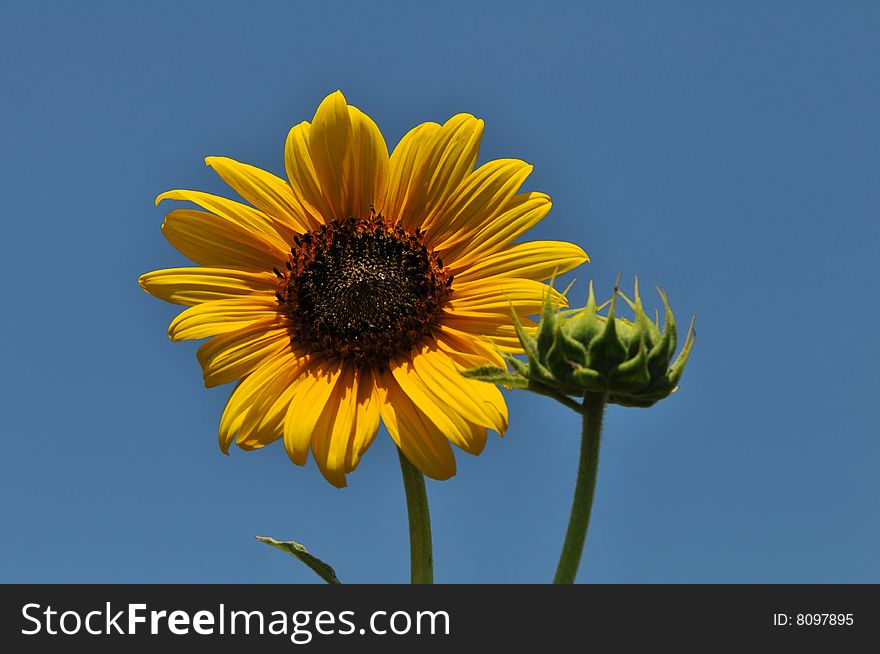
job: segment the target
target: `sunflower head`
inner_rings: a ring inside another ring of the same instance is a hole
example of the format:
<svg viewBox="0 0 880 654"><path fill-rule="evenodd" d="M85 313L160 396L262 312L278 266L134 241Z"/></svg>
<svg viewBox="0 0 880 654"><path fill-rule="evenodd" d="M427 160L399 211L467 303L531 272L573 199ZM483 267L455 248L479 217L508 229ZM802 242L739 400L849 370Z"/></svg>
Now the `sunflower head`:
<svg viewBox="0 0 880 654"><path fill-rule="evenodd" d="M603 394L608 402L630 407L650 407L676 390L695 341L693 317L682 349L676 359L677 333L676 322L665 292L658 288L665 312L665 323L661 329L659 314L652 321L644 310L636 278L633 299L629 299L616 285L611 299L597 306L591 282L587 305L580 309L555 312L549 302L545 302L540 323L534 336L529 334L514 317L520 339L528 358L527 364L509 355L505 357L513 368L513 372L488 366L467 371L466 377L539 391L551 389L564 395L582 396L588 393ZM618 296L633 310L633 320L616 315ZM605 316L599 313L607 308Z"/></svg>
<svg viewBox="0 0 880 654"><path fill-rule="evenodd" d="M342 487L374 439L381 421L403 454L426 475L442 480L456 473L452 445L474 455L483 451L489 429L504 434L508 411L498 388L461 377L459 369L504 362L500 353L520 352L520 340L508 319L511 305L525 333L533 334L537 326L528 316L538 313L548 292L555 307L565 300L543 282L556 270L564 272L588 260L580 246L556 241L518 242L550 210L550 199L544 193L519 191L533 166L517 159L499 159L476 166L483 121L461 113L440 124L427 121L410 130L390 153L376 123L336 91L322 100L311 122L300 122L289 131L284 148L286 179L226 157L207 157L206 162L241 197L242 202L192 190L172 190L156 199L187 202L197 207L175 208L166 215L163 230L167 240L197 265L153 271L140 277L140 285L153 296L188 307L169 326L171 340L207 339L197 352L207 386L237 383L220 420L219 441L225 453L233 443L249 451L281 439L292 462L303 466L311 453L325 478Z"/></svg>

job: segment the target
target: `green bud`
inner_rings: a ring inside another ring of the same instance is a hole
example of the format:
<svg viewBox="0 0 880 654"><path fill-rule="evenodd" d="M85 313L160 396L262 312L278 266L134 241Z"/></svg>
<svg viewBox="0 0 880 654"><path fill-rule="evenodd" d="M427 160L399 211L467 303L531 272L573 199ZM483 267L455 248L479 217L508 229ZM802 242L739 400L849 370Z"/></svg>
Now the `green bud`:
<svg viewBox="0 0 880 654"><path fill-rule="evenodd" d="M580 309L555 311L547 294L536 334L533 338L523 329L514 313L514 326L528 359L527 363L510 356L505 357L512 370L487 367L465 372L466 376L502 384L510 388L524 388L545 394L582 397L586 393L602 393L608 402L625 406L648 407L675 391L695 341L694 321L693 317L681 352L674 358L677 342L676 323L665 292L658 288L665 314L662 328L658 314L653 321L647 314L642 303L636 278L632 300L623 294L616 285L611 300L597 306L591 282L586 306ZM617 316L619 298L633 313L632 319Z"/></svg>

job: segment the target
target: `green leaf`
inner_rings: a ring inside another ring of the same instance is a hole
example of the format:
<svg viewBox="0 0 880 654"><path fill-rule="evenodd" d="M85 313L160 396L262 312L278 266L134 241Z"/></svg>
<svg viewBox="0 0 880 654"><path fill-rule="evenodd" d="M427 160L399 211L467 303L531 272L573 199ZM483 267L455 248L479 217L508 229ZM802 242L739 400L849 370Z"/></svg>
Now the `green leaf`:
<svg viewBox="0 0 880 654"><path fill-rule="evenodd" d="M508 371L504 368L488 365L466 370L462 370L461 373L464 377L481 381L505 385L510 388L527 388L529 384L529 380L522 376Z"/></svg>
<svg viewBox="0 0 880 654"><path fill-rule="evenodd" d="M272 538L257 536L257 540L272 546L293 556L298 559L310 568L322 579L329 584L341 584L333 568L308 552L304 546L294 541L278 541Z"/></svg>

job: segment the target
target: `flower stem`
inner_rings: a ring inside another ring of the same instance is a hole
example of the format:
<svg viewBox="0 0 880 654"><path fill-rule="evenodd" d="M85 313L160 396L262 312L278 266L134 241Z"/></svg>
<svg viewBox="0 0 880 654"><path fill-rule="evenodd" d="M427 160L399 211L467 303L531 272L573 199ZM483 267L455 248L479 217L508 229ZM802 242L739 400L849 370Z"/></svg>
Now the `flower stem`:
<svg viewBox="0 0 880 654"><path fill-rule="evenodd" d="M399 457L404 484L409 524L410 544L411 584L433 584L433 560L431 530L429 509L424 478L422 474L406 457L398 447Z"/></svg>
<svg viewBox="0 0 880 654"><path fill-rule="evenodd" d="M575 581L587 534L596 483L603 415L605 406L605 395L601 393L589 393L585 394L582 406L582 436L578 471L570 518L554 581L557 584L569 584Z"/></svg>

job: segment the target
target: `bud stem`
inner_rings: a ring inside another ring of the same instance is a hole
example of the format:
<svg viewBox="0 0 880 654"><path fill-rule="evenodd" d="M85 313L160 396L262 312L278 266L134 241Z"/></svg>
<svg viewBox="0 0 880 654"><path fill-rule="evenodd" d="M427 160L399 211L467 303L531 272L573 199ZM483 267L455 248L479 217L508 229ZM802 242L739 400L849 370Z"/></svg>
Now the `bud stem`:
<svg viewBox="0 0 880 654"><path fill-rule="evenodd" d="M557 584L570 584L575 581L587 534L596 483L603 416L606 400L605 394L587 392L582 403L582 436L578 471L570 518L554 581Z"/></svg>
<svg viewBox="0 0 880 654"><path fill-rule="evenodd" d="M422 474L407 458L399 448L398 451L404 484L409 526L410 544L411 584L433 584L433 562L431 529L429 509L424 478Z"/></svg>

